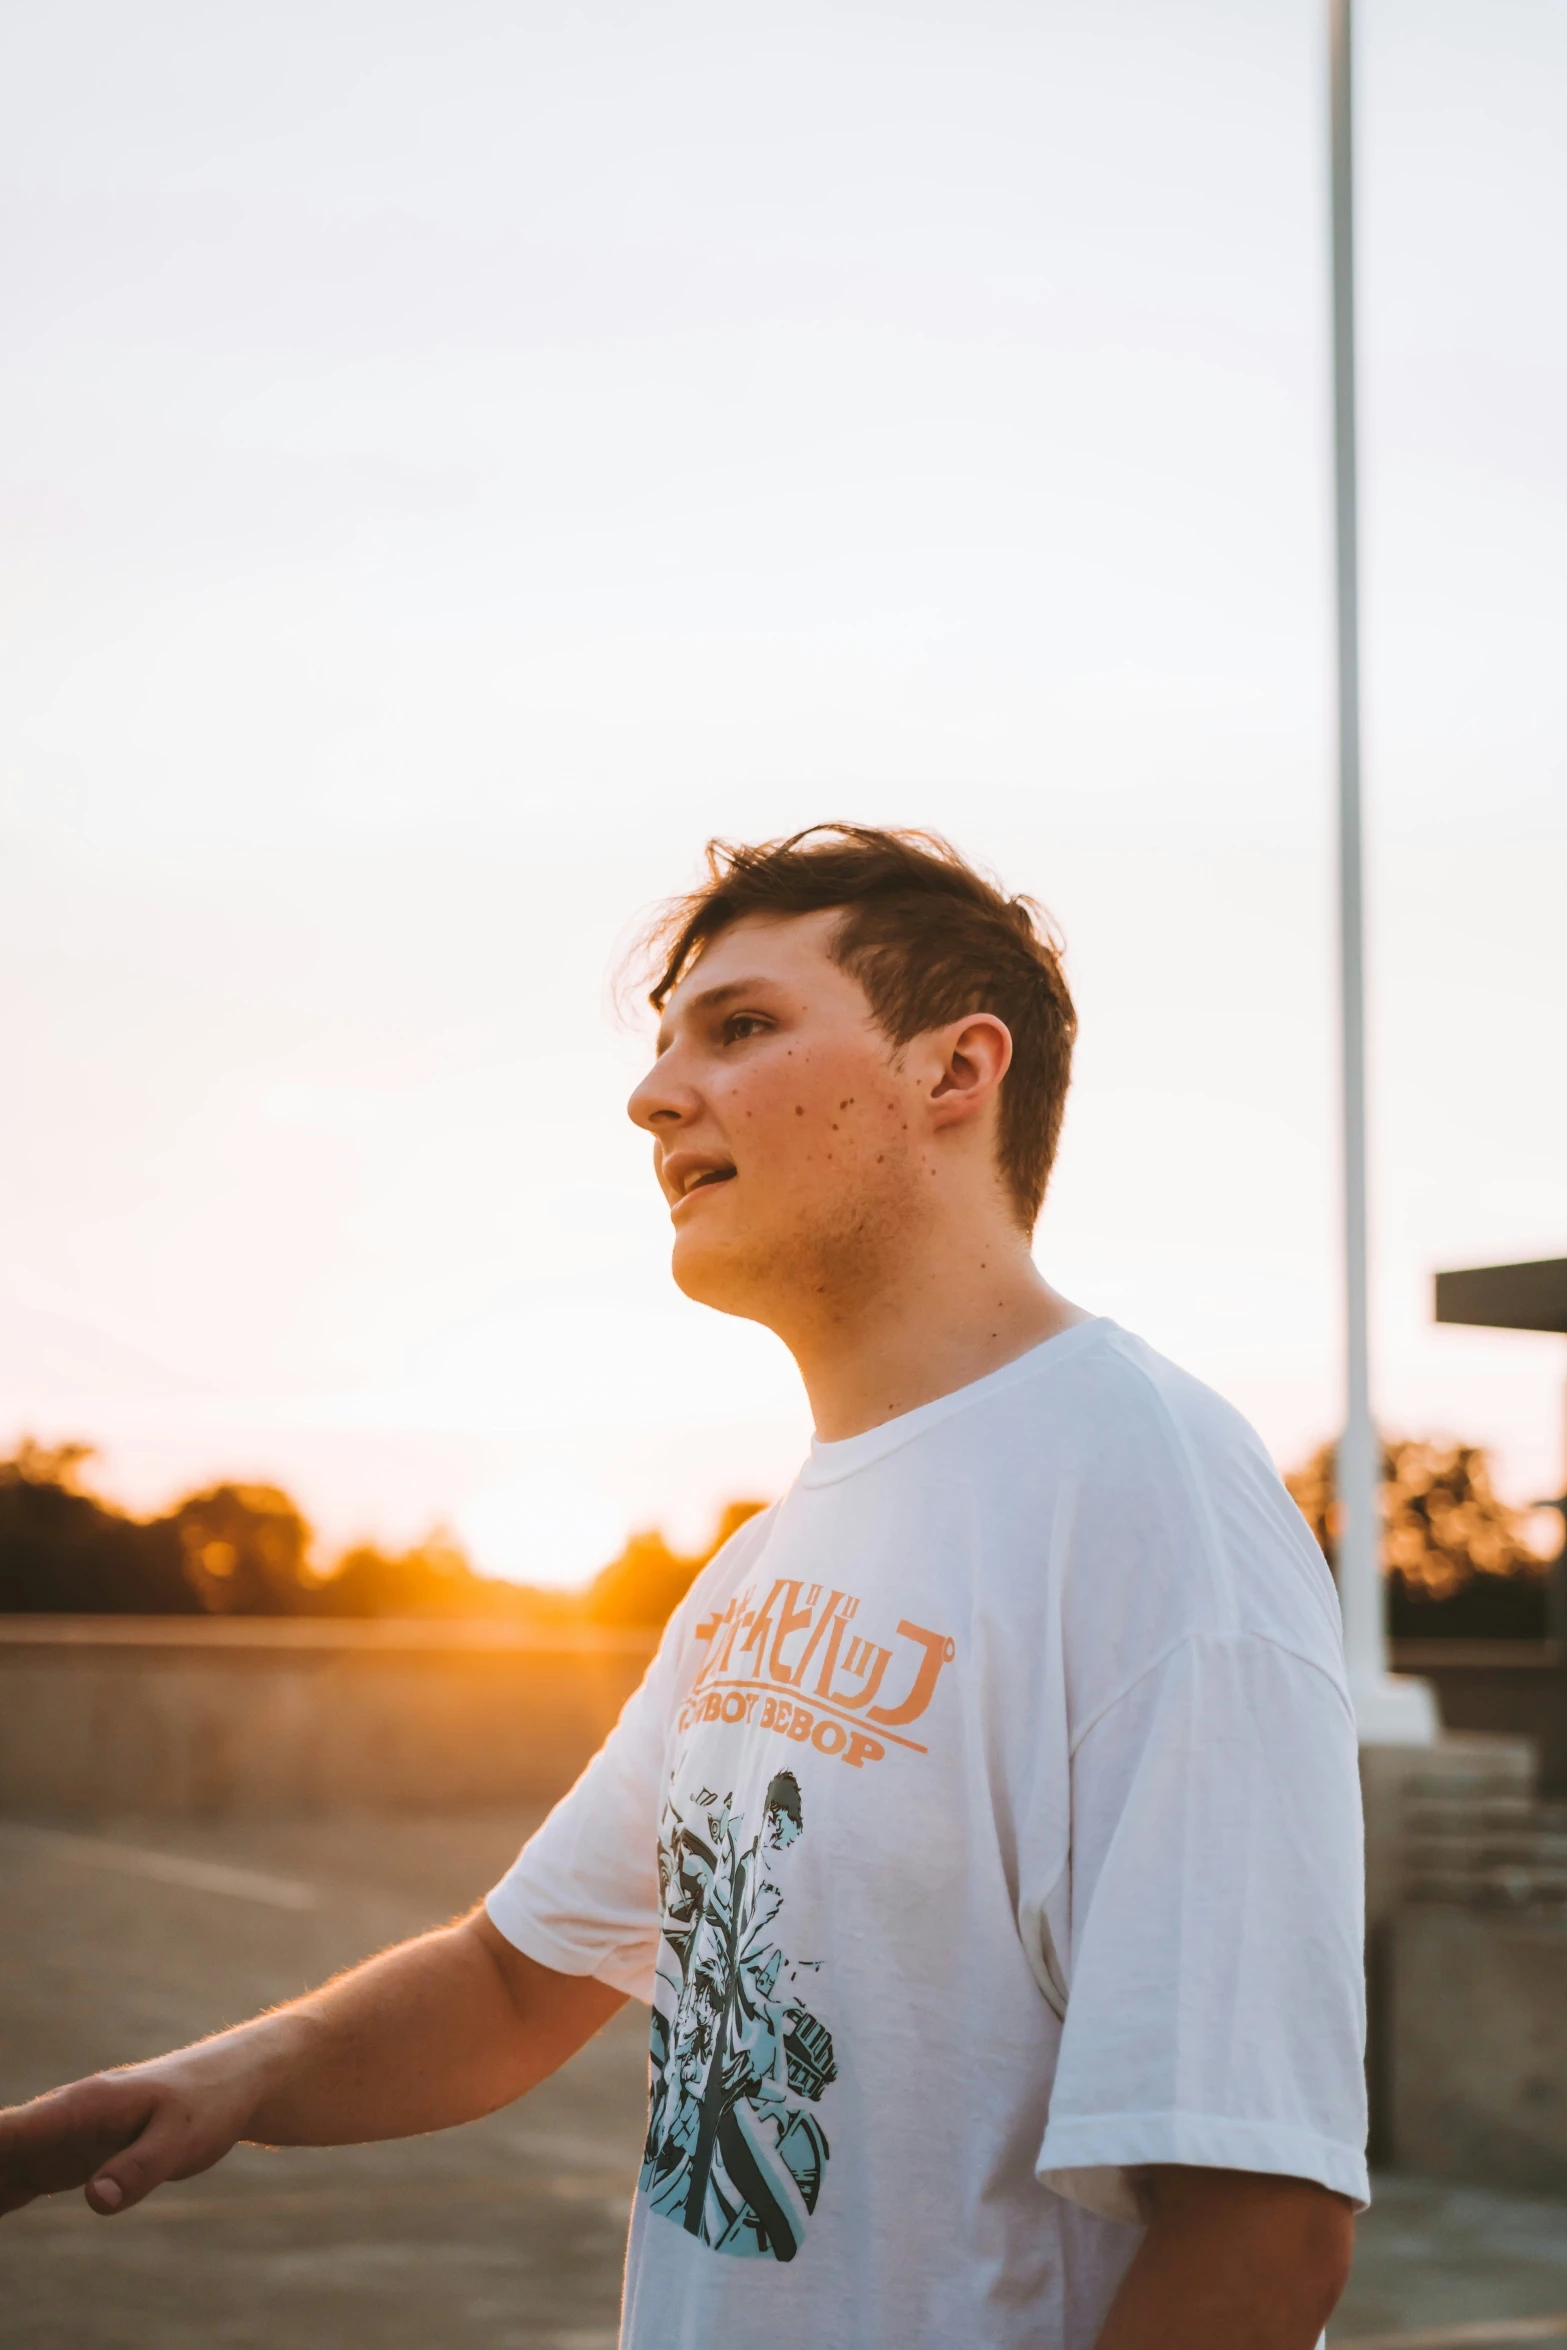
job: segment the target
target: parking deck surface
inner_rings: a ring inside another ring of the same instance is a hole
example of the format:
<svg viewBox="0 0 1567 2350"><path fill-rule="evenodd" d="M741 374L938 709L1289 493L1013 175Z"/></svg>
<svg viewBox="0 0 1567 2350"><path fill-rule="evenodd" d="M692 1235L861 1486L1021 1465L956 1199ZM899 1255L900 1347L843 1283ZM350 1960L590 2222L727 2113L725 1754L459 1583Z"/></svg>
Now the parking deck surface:
<svg viewBox="0 0 1567 2350"><path fill-rule="evenodd" d="M556 2078L512 2110L457 2131L391 2145L326 2151L239 2151L211 2174L167 2189L121 2220L96 2220L75 2195L37 2204L0 2225L0 2301L6 2350L329 2350L614 2350L625 2225L644 2122L644 2017L629 2007ZM0 2102L16 2101L88 2070L152 2054L289 1996L376 1948L462 1911L500 1872L532 1822L522 1811L507 1816L225 1824L208 1830L168 1821L112 1821L84 1830L0 1822ZM1396 2334L1479 2342L1459 2328L1567 2314L1567 2206L1387 2179L1363 2228L1354 2278L1332 2333L1336 2346Z"/></svg>

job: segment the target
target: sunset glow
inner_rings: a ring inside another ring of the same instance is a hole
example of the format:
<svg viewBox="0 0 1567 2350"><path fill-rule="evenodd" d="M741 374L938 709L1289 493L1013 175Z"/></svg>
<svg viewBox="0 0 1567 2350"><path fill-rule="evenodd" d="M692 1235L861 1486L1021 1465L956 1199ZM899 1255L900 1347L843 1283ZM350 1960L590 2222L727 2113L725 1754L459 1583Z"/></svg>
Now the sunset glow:
<svg viewBox="0 0 1567 2350"><path fill-rule="evenodd" d="M1 460L11 654L1 695L8 1025L0 1434L93 1440L103 1488L145 1507L219 1474L282 1481L332 1544L455 1524L489 1572L578 1581L639 1524L697 1541L726 1497L781 1489L809 1432L798 1381L776 1341L688 1306L667 1283L668 1221L622 1104L648 1049L610 1010L609 975L641 908L690 879L706 834L760 836L835 814L941 827L1059 915L1082 1013L1081 1069L1038 1253L1052 1280L1213 1380L1293 1462L1337 1424L1325 235L1316 14L1185 5L853 19L812 6L770 19L481 11L387 55L358 5L301 18L192 18L177 86L145 18L89 1L28 19L29 99L4 98L6 174L33 224L14 262ZM1431 1327L1433 1267L1560 1252L1567 1101L1562 1085L1567 314L1555 299L1567 16L1400 2L1366 14L1364 335L1375 1362L1384 1419L1493 1444L1503 1490L1521 1499L1560 1485L1562 1361L1554 1340Z"/></svg>

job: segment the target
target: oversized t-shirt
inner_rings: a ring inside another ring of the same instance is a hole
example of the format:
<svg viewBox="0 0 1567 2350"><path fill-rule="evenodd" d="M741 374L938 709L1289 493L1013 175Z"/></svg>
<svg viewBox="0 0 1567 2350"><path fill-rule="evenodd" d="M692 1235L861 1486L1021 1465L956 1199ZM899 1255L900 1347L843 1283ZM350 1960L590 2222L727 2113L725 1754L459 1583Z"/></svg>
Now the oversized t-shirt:
<svg viewBox="0 0 1567 2350"><path fill-rule="evenodd" d="M1233 1409L1109 1321L1081 1323L975 1383L846 1442L818 1443L784 1500L743 1527L700 1575L605 1746L489 1897L489 1915L512 1944L556 1971L593 1975L651 2006L651 2112L629 2243L622 2344L634 2350L1089 2350L1141 2234L1146 2165L1211 2165L1298 2176L1365 2201L1361 1840L1356 1758L1335 1598L1322 1558L1257 1438Z"/></svg>

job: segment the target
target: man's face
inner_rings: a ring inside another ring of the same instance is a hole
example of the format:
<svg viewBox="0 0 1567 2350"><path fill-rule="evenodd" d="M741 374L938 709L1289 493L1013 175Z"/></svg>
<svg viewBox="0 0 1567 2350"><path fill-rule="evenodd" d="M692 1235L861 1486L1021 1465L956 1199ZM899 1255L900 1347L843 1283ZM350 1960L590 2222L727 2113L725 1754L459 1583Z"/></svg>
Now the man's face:
<svg viewBox="0 0 1567 2350"><path fill-rule="evenodd" d="M880 1277L920 1209L922 1144L912 1084L856 981L832 962L827 950L841 914L826 912L778 920L746 918L718 937L684 978L665 1008L655 1065L630 1098L629 1115L654 1137L655 1170L675 1225L673 1269L678 1286L699 1301L782 1328L801 1313L848 1310Z"/></svg>
<svg viewBox="0 0 1567 2350"><path fill-rule="evenodd" d="M767 1850L783 1850L788 1848L801 1836L801 1825L790 1814L779 1808L769 1812L767 1818L767 1830L764 1843Z"/></svg>

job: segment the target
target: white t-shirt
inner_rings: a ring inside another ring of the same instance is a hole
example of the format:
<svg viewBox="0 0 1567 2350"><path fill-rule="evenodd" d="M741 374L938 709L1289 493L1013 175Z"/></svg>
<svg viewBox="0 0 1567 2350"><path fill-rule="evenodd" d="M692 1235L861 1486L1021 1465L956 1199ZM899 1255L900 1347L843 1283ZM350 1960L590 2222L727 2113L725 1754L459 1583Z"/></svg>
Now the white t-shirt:
<svg viewBox="0 0 1567 2350"><path fill-rule="evenodd" d="M551 1969L594 1976L652 2006L651 2122L629 2244L622 2345L638 2350L1089 2350L1141 2234L1141 2168L1168 2162L1297 2175L1366 2201L1360 1809L1337 1606L1322 1558L1255 1435L1225 1403L1108 1321L1079 1324L986 1378L854 1439L818 1444L784 1500L740 1529L698 1579L608 1742L489 1897L490 1917L513 1944Z"/></svg>

